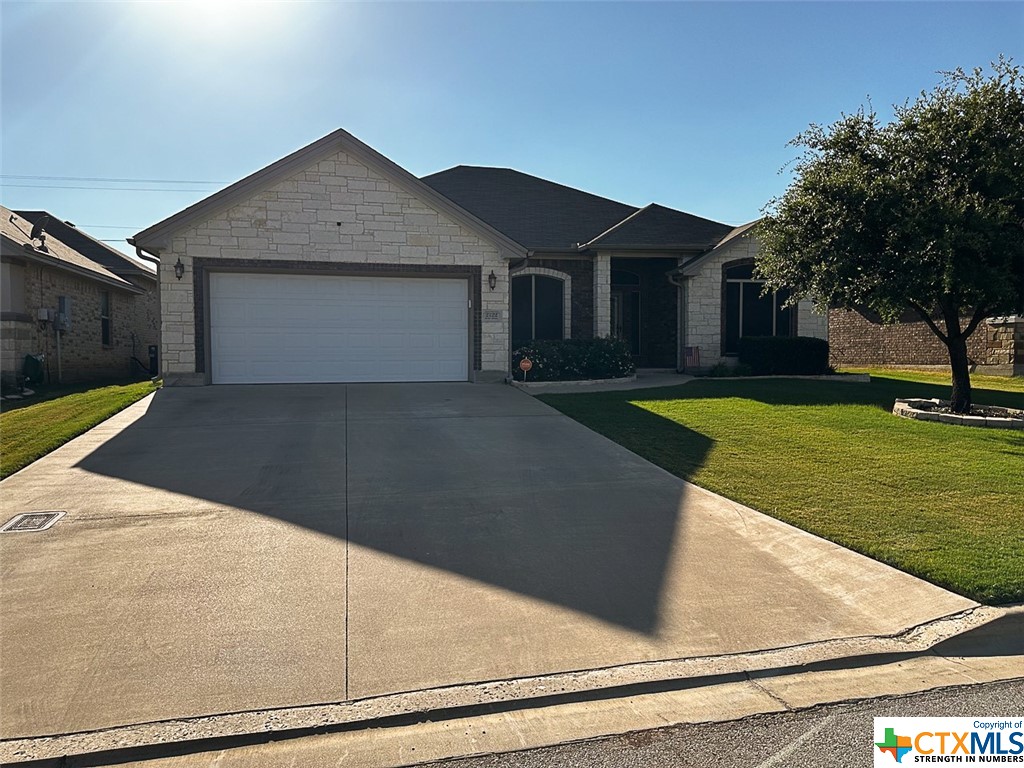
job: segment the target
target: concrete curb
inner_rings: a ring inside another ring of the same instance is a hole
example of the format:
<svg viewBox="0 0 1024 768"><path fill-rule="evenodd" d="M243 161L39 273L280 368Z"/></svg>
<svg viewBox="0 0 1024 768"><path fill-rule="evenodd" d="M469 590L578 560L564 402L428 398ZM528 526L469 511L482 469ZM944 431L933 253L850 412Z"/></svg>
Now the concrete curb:
<svg viewBox="0 0 1024 768"><path fill-rule="evenodd" d="M626 377L590 380L555 381L533 382L521 382L510 378L508 383L513 386L524 391L541 391L557 387L575 387L584 388L605 385L616 385L632 383L637 381L637 375Z"/></svg>
<svg viewBox="0 0 1024 768"><path fill-rule="evenodd" d="M90 765L101 759L122 763L127 752L148 757L252 746L280 739L408 725L548 707L570 706L629 697L697 690L710 704L698 713L706 722L727 719L714 711L718 699L707 691L718 686L742 685L766 693L771 702L786 701L770 688L786 689L799 706L858 698L856 688L844 681L855 671L869 669L880 662L900 664L926 657L922 669L914 673L913 690L1021 677L1024 648L998 656L985 647L973 664L960 655L946 657L932 649L952 642L968 633L1012 623L1012 637L1019 637L1024 607L998 608L980 606L888 636L847 638L757 652L652 662L526 678L495 681L394 694L361 700L261 711L239 712L130 725L97 731L0 740L0 763L15 763L88 755ZM879 682L876 675L869 686L874 696L906 692L906 684ZM823 688L820 677L805 685L797 675L838 675L841 683ZM606 723L601 727L612 733L638 729ZM928 664L932 664L934 684L929 684ZM826 699L838 690L846 698ZM427 758L422 752L410 764Z"/></svg>
<svg viewBox="0 0 1024 768"><path fill-rule="evenodd" d="M789 375L737 376L700 376L696 380L705 381L753 381L775 379L788 379L853 383L870 383L871 379L870 374L829 374L827 375Z"/></svg>

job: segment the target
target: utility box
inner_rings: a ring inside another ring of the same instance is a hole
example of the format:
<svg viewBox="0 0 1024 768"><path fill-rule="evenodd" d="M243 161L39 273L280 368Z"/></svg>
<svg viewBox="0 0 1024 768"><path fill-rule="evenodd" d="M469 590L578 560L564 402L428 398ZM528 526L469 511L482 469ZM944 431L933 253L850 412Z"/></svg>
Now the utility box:
<svg viewBox="0 0 1024 768"><path fill-rule="evenodd" d="M158 363L158 345L149 345L148 349L149 357L149 371L152 376L156 376L159 372Z"/></svg>
<svg viewBox="0 0 1024 768"><path fill-rule="evenodd" d="M58 297L58 305L56 323L57 330L66 331L71 330L72 304L70 297L64 296Z"/></svg>

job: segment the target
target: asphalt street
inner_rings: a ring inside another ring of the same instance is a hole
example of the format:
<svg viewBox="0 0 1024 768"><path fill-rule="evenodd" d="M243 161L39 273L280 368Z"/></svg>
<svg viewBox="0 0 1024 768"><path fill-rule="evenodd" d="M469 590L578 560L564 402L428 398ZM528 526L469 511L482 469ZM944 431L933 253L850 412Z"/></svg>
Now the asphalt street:
<svg viewBox="0 0 1024 768"><path fill-rule="evenodd" d="M1024 716L1024 680L945 689L897 698L884 698L771 715L763 715L726 723L677 726L567 745L482 757L429 763L447 768L623 768L679 768L693 766L704 768L814 768L862 768L873 765L873 718L884 716L923 716L946 717L979 716Z"/></svg>

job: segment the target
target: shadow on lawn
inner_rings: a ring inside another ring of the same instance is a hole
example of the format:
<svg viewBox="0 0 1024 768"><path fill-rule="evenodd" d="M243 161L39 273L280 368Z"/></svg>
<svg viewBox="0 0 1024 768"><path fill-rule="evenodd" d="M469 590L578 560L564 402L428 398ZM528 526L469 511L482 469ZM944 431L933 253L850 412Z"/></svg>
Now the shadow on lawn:
<svg viewBox="0 0 1024 768"><path fill-rule="evenodd" d="M571 398L594 398L594 403L616 401L650 401L663 400L741 398L774 405L799 406L833 405L842 404L873 406L890 412L897 397L911 397L949 399L950 386L875 377L870 383L752 377L744 380L698 379L685 384L664 388L596 393L541 396L542 400L558 404L559 408ZM975 387L972 394L975 403L1024 409L1024 392L993 390Z"/></svg>

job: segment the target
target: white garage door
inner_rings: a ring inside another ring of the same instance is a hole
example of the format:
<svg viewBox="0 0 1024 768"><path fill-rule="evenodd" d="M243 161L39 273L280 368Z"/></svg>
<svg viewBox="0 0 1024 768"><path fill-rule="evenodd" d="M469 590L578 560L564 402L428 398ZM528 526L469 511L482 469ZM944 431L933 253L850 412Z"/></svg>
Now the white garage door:
<svg viewBox="0 0 1024 768"><path fill-rule="evenodd" d="M210 334L213 383L388 382L425 381L464 381L468 379L468 282L463 279L446 279L216 273L210 275Z"/></svg>

